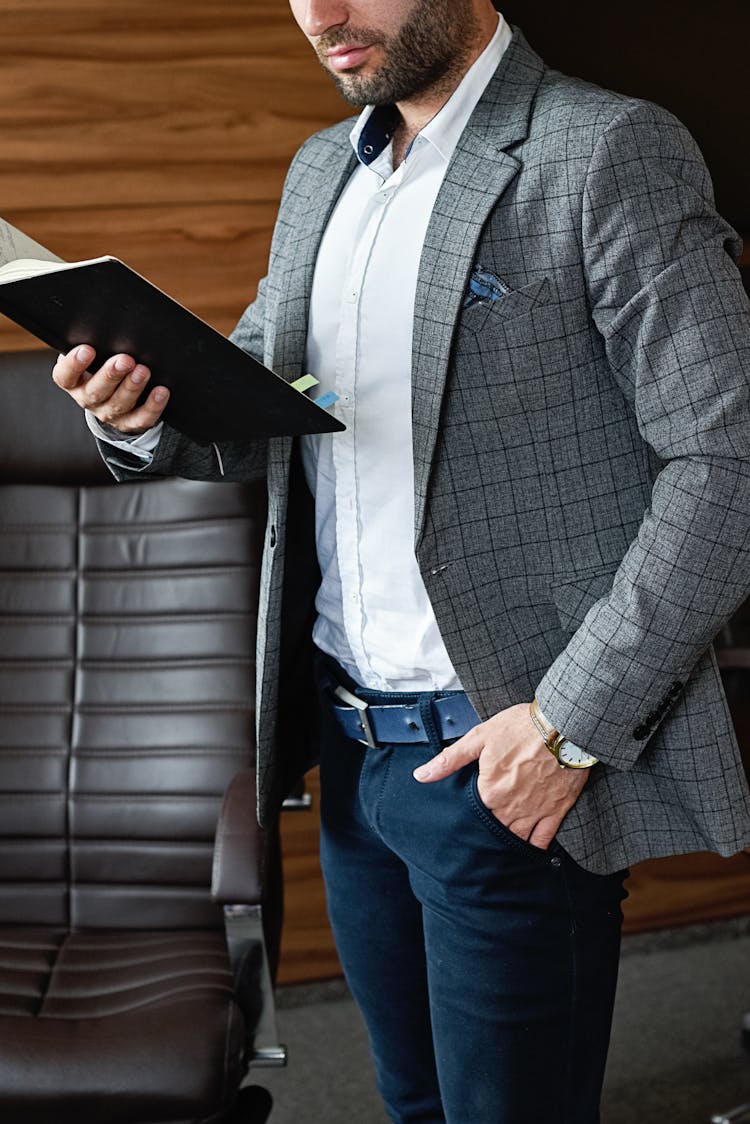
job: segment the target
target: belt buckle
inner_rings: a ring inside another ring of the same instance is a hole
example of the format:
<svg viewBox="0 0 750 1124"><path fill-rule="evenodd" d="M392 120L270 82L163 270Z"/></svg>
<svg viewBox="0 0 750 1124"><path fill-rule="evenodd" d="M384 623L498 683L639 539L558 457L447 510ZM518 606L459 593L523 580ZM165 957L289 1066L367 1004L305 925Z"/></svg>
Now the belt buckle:
<svg viewBox="0 0 750 1124"><path fill-rule="evenodd" d="M334 691L335 696L348 705L354 708L359 712L360 724L365 735L364 739L355 739L362 744L366 744L371 748L377 748L377 742L368 716L366 712L369 706L367 702L359 698L348 690L342 685L338 685Z"/></svg>

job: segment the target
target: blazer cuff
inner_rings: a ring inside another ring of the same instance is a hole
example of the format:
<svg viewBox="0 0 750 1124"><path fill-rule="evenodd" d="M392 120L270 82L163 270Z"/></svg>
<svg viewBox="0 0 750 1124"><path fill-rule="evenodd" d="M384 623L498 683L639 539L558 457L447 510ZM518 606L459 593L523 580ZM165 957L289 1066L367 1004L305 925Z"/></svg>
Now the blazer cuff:
<svg viewBox="0 0 750 1124"><path fill-rule="evenodd" d="M645 690L641 683L638 690L633 682L632 667L629 677L624 666L619 673L615 661L596 660L589 668L583 668L580 659L565 649L537 686L536 697L545 718L569 740L595 756L602 762L619 770L627 770L634 765L663 720L683 693L688 678L674 679L668 671L653 674Z"/></svg>

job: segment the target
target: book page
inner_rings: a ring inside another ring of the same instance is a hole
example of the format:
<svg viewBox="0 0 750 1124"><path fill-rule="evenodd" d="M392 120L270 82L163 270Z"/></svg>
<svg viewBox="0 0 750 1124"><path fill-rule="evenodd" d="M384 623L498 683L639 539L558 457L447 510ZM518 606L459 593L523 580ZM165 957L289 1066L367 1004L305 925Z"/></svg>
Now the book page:
<svg viewBox="0 0 750 1124"><path fill-rule="evenodd" d="M70 264L65 262L48 260L42 261L35 259L19 258L0 267L0 284L37 276L71 268L79 263Z"/></svg>
<svg viewBox="0 0 750 1124"><path fill-rule="evenodd" d="M48 262L62 262L63 260L4 220L0 218L0 267L18 259L27 259L40 260Z"/></svg>

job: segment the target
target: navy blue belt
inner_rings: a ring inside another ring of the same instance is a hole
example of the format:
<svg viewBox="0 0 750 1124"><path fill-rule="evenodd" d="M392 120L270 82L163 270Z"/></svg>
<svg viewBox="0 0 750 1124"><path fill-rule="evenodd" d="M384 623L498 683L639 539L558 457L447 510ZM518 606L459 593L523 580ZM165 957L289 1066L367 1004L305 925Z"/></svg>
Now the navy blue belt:
<svg viewBox="0 0 750 1124"><path fill-rule="evenodd" d="M386 744L429 744L430 738L425 725L424 708L428 706L429 718L442 741L453 740L462 736L482 720L464 692L454 692L441 697L428 697L426 704L415 695L415 701L390 703L378 701L368 701L366 696L371 692L362 691L363 698L339 684L330 693L331 708L345 736L374 748ZM382 699L382 693L371 693Z"/></svg>

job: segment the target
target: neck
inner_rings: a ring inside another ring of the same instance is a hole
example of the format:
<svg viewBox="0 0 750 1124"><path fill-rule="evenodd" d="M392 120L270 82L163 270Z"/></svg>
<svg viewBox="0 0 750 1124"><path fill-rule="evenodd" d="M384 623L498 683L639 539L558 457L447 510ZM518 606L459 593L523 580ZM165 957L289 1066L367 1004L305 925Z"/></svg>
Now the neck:
<svg viewBox="0 0 750 1124"><path fill-rule="evenodd" d="M427 89L411 98L395 103L403 120L397 132L407 138L404 150L414 138L444 106L458 87L469 70L486 48L497 29L497 11L488 4L478 15L475 35L442 78Z"/></svg>
<svg viewBox="0 0 750 1124"><path fill-rule="evenodd" d="M392 141L392 165L394 170L398 168L405 158L408 148L424 125L412 131L406 127L403 121L394 130Z"/></svg>

